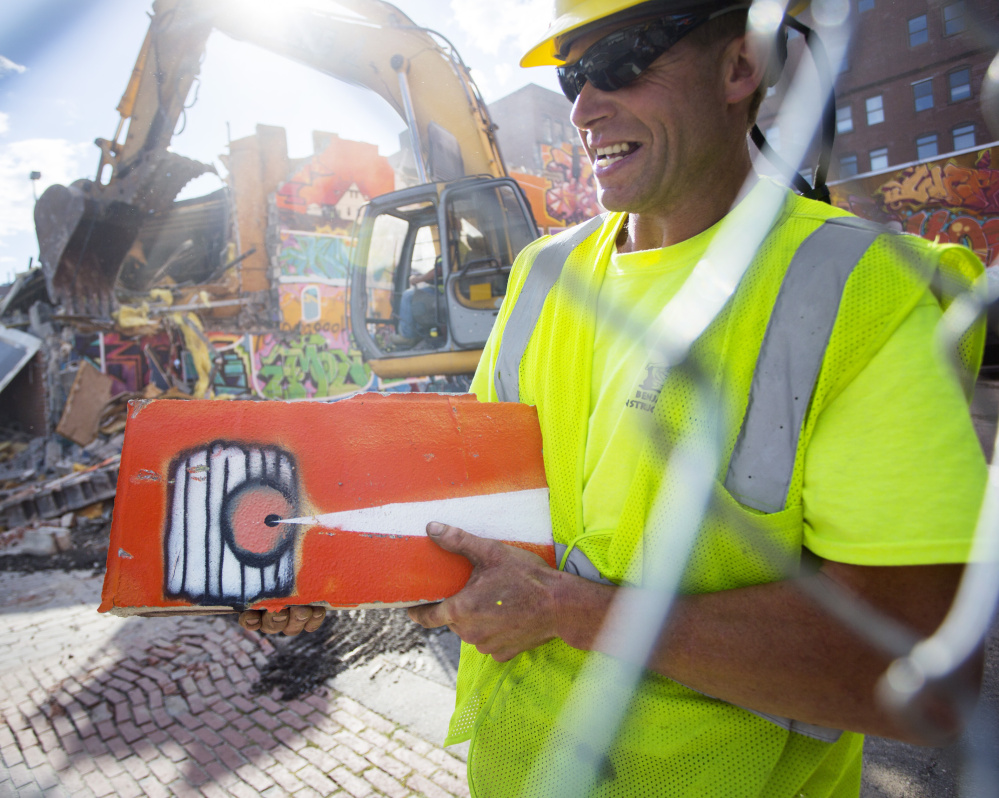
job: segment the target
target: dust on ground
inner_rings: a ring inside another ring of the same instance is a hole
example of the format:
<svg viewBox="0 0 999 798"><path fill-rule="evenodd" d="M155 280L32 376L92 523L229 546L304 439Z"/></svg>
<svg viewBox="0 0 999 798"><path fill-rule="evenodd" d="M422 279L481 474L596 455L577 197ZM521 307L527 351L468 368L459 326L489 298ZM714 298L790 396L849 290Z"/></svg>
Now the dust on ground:
<svg viewBox="0 0 999 798"><path fill-rule="evenodd" d="M276 649L261 670L261 678L252 690L259 694L278 689L283 699L293 699L317 687L348 669L365 665L378 655L390 653L403 654L426 647L436 633L424 629L411 621L402 609L332 611L318 632L287 638L275 635L272 639Z"/></svg>

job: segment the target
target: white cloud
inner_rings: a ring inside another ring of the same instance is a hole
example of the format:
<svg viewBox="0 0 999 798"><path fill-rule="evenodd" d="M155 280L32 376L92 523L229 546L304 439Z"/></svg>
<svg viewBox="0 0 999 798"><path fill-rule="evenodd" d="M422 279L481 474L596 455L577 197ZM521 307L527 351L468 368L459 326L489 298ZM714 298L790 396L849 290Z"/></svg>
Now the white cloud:
<svg viewBox="0 0 999 798"><path fill-rule="evenodd" d="M96 160L96 150L91 142L76 143L61 139L25 139L0 146L0 245L4 238L34 229L33 212L34 203L30 175L32 171L41 172L42 178L37 181L36 189L39 195L50 185L55 183L68 184L91 172Z"/></svg>
<svg viewBox="0 0 999 798"><path fill-rule="evenodd" d="M9 115L0 111L0 134L6 133L9 129Z"/></svg>
<svg viewBox="0 0 999 798"><path fill-rule="evenodd" d="M16 63L2 55L0 55L0 78L3 78L10 74L16 73L21 74L27 70L27 67Z"/></svg>
<svg viewBox="0 0 999 798"><path fill-rule="evenodd" d="M483 52L493 55L499 53L502 47L508 45L516 48L518 56L543 36L551 20L553 0L507 0L504 4L484 3L479 0L451 0L451 10L455 22Z"/></svg>

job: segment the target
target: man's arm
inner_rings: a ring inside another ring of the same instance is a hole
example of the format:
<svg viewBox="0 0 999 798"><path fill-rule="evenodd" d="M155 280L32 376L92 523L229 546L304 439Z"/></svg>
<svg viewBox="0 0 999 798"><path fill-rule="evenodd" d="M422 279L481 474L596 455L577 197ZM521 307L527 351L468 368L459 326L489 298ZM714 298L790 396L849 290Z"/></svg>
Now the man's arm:
<svg viewBox="0 0 999 798"><path fill-rule="evenodd" d="M409 284L413 287L423 284L432 282L434 279L436 274L435 269L430 269L430 270L422 274L415 273L410 275Z"/></svg>
<svg viewBox="0 0 999 798"><path fill-rule="evenodd" d="M738 705L815 724L869 733L924 744L930 742L895 718L875 700L875 686L890 660L816 605L792 582L780 582L700 595L679 597L647 667L687 686ZM439 604L410 608L410 618L426 627L446 625L481 652L503 661L558 636L574 648L593 650L603 621L619 588L603 585L552 569L538 557L494 541L482 539L450 526L431 536L441 547L468 557L475 568L465 589ZM930 634L944 618L959 582L962 565L864 567L826 561L810 580L830 580L922 637ZM930 707L939 724L954 726L946 706ZM981 674L973 663L968 684L974 689Z"/></svg>

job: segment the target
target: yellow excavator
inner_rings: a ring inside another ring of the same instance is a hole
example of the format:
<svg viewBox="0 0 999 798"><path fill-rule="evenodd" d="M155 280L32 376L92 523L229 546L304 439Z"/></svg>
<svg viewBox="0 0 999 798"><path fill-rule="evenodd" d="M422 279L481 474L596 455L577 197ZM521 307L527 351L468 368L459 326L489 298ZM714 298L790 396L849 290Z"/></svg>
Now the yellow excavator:
<svg viewBox="0 0 999 798"><path fill-rule="evenodd" d="M387 101L408 125L418 185L374 198L360 213L354 229L353 259L348 284L348 315L353 339L374 372L384 378L470 373L475 367L505 290L507 275L517 251L538 235L532 212L520 186L507 175L488 110L458 53L442 36L417 25L396 7L381 0L338 0L334 3L250 3L277 17L274 25L248 11L246 0L154 0L150 26L119 108L121 119L113 138L95 141L101 152L97 178L49 188L37 201L35 217L42 266L51 300L70 314L108 317L116 305L115 290L122 268L147 220L170 211L182 186L213 167L168 151L170 143L197 74L207 40L214 30L261 47L346 82L369 89ZM407 292L420 294L417 334L407 341L400 331Z"/></svg>

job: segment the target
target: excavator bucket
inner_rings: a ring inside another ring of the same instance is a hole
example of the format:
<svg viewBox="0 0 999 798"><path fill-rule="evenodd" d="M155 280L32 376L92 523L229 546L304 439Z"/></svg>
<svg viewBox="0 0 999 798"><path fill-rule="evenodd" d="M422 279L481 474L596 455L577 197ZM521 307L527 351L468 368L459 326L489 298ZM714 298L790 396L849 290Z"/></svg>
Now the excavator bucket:
<svg viewBox="0 0 999 798"><path fill-rule="evenodd" d="M183 186L193 178L212 170L211 166L167 152L151 153L125 176L106 187L88 180L78 180L70 186L53 185L44 192L36 204L34 214L40 256L50 299L72 314L108 317L115 304L114 287L126 256L136 239L143 222L152 214L167 210Z"/></svg>

